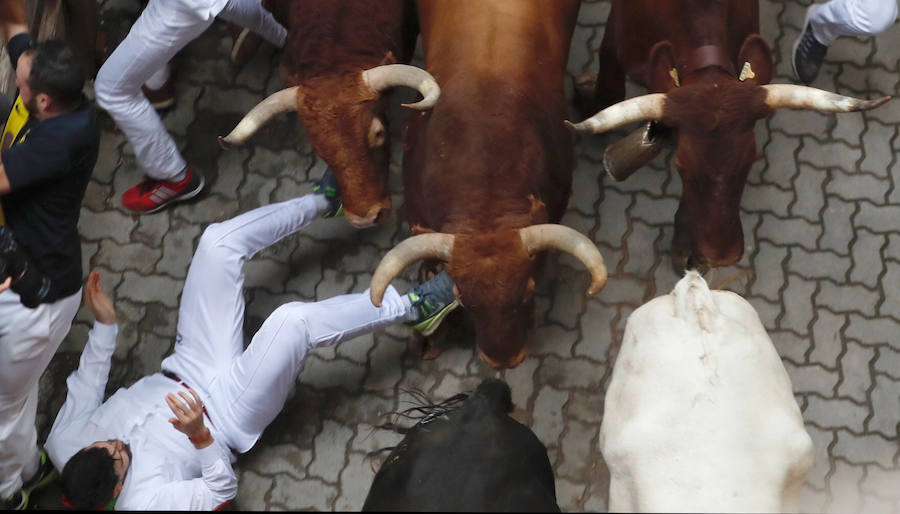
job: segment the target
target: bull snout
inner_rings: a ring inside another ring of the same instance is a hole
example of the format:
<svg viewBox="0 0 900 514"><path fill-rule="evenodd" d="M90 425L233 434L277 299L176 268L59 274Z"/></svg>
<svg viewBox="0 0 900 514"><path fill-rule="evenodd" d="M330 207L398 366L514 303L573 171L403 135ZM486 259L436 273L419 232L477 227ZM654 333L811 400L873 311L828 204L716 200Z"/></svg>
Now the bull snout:
<svg viewBox="0 0 900 514"><path fill-rule="evenodd" d="M501 370L504 369L511 369L516 367L528 356L528 347L526 346L515 356L512 359L504 361L498 361L493 359L486 354L485 354L483 350L479 348L479 355L488 365L495 369Z"/></svg>
<svg viewBox="0 0 900 514"><path fill-rule="evenodd" d="M389 218L391 210L391 203L390 200L377 204L371 207L366 214L361 216L351 212L345 207L345 216L350 224L357 228L367 228L379 225L383 223Z"/></svg>

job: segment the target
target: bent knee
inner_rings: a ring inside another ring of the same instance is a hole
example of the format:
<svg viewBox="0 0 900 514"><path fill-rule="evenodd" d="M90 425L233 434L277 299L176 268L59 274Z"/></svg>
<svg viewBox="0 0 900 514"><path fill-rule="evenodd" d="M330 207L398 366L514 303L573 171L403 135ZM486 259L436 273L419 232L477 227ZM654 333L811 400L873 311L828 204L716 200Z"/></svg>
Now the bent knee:
<svg viewBox="0 0 900 514"><path fill-rule="evenodd" d="M895 23L898 13L897 0L878 0L874 1L862 2L861 7L863 11L856 16L854 21L857 29L865 33L873 35L879 34Z"/></svg>

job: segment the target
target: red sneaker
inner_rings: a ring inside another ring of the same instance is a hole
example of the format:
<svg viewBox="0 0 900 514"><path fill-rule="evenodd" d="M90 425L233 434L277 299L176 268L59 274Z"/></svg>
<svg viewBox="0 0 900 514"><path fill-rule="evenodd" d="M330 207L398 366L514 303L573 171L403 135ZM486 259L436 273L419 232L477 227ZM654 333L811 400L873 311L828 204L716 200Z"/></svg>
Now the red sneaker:
<svg viewBox="0 0 900 514"><path fill-rule="evenodd" d="M205 184L205 178L198 172L188 165L185 178L181 181L177 182L147 178L125 192L122 197L122 203L125 208L138 213L149 213L156 212L168 204L178 201L186 200L195 196L201 192Z"/></svg>

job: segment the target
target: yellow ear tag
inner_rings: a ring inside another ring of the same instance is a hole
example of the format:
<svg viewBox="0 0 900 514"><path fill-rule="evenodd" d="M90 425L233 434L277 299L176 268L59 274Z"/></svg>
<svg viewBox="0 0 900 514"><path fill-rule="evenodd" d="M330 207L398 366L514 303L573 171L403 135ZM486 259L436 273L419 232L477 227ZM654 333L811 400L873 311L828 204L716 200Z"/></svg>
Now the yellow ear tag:
<svg viewBox="0 0 900 514"><path fill-rule="evenodd" d="M740 81L744 81L749 78L750 80L756 76L752 69L749 61L744 63L744 64L740 73L739 78Z"/></svg>
<svg viewBox="0 0 900 514"><path fill-rule="evenodd" d="M670 77L672 78L674 82L676 87L680 87L680 83L678 73L676 68L672 68L669 72Z"/></svg>

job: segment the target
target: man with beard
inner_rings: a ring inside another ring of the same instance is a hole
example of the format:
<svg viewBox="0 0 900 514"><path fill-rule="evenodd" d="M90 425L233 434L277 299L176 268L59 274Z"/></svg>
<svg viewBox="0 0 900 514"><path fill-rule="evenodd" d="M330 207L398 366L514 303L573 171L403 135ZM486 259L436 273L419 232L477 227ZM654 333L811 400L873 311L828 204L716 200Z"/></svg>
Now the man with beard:
<svg viewBox="0 0 900 514"><path fill-rule="evenodd" d="M80 239L77 228L81 202L99 151L99 134L95 110L82 94L84 75L82 64L71 47L59 41L48 41L33 45L26 29L23 0L0 0L0 31L16 71L18 96L4 112L9 112L3 127L0 161L0 284L8 284L10 289L0 288L0 465L0 500L3 508L20 509L27 507L29 492L51 481L54 468L44 452L38 448L35 424L39 379L70 327L81 300L82 273Z"/></svg>

